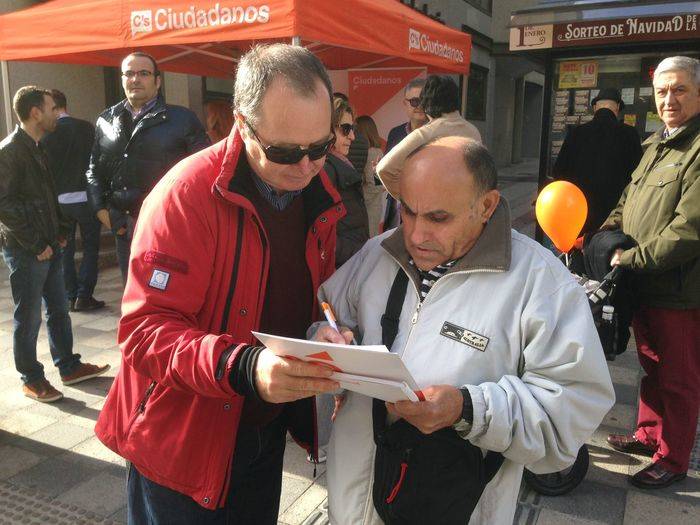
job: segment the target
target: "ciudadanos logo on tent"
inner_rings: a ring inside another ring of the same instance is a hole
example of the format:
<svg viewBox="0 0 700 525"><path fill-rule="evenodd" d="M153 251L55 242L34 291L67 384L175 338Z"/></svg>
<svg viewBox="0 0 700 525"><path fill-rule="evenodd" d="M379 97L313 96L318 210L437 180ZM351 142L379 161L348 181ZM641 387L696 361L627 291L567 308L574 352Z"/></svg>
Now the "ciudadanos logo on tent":
<svg viewBox="0 0 700 525"><path fill-rule="evenodd" d="M206 7L191 5L186 10L176 10L172 8L162 8L155 10L135 10L131 12L131 27L132 37L139 33L149 33L155 31L161 31L177 29L189 29L241 24L267 23L270 19L270 9L268 5L252 6L225 6L218 2L212 6Z"/></svg>
<svg viewBox="0 0 700 525"><path fill-rule="evenodd" d="M409 52L417 51L439 56L458 63L464 63L464 52L451 46L446 42L441 42L432 38L428 35L417 30L409 28L409 39L408 44Z"/></svg>

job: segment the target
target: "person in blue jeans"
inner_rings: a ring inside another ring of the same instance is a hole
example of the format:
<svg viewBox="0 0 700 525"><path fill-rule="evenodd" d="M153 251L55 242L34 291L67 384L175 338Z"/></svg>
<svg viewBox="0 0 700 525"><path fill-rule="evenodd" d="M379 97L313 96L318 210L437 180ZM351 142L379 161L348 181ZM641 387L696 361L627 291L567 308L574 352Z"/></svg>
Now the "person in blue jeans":
<svg viewBox="0 0 700 525"><path fill-rule="evenodd" d="M67 235L67 244L63 251L63 270L64 282L70 303L71 311L88 311L103 308L106 303L93 297L98 275L98 259L101 224L89 204L86 191L87 182L86 175L95 134L94 126L86 121L72 117L67 112L67 102L65 94L55 88L50 91L58 112L58 119L54 131L45 135L40 142L46 148L61 210L70 223L70 228ZM75 265L75 240L78 227L82 244L83 257L78 272Z"/></svg>
<svg viewBox="0 0 700 525"><path fill-rule="evenodd" d="M50 352L54 363L58 368L64 385L74 384L105 373L110 367L81 363L79 354L73 354L73 336L62 272L62 250L66 245L68 225L59 208L48 160L40 139L55 128L57 115L54 101L49 91L32 86L25 86L17 91L13 99L13 107L21 124L0 143L0 235L3 257L8 267L14 307L13 349L16 369L21 374L24 395L37 401L53 403L64 396L45 379L43 365L37 359L36 345L41 322L41 306L45 305Z"/></svg>

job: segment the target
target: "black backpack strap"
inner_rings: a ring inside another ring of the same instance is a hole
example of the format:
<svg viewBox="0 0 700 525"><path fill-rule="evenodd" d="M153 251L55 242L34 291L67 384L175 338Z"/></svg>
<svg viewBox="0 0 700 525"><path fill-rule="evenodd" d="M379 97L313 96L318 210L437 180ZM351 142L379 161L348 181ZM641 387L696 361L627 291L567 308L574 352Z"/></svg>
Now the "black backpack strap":
<svg viewBox="0 0 700 525"><path fill-rule="evenodd" d="M398 333L399 320L407 290L408 281L408 277L401 267L399 268L392 285L387 301L385 312L382 316L381 320L382 334L382 342L390 351ZM383 401L377 399L373 399L373 425L375 442L380 439L380 435L386 426L386 418L387 414L386 407Z"/></svg>
<svg viewBox="0 0 700 525"><path fill-rule="evenodd" d="M385 311L381 318L382 336L382 342L390 351L393 344L398 333L399 324L399 320L407 290L408 278L407 274L400 268L399 268L392 285L388 298Z"/></svg>
<svg viewBox="0 0 700 525"><path fill-rule="evenodd" d="M488 451L484 459L484 471L485 483L487 484L495 477L504 461L504 456L500 453L492 451Z"/></svg>

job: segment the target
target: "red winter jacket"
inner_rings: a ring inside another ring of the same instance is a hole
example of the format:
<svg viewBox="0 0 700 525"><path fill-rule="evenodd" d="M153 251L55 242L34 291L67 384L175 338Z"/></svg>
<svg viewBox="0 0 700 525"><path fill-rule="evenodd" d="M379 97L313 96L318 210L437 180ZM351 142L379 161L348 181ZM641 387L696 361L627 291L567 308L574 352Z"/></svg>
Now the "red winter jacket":
<svg viewBox="0 0 700 525"><path fill-rule="evenodd" d="M134 464L148 479L190 496L208 510L223 506L228 487L228 477L244 398L232 390L227 375L240 348L255 341L250 332L259 326L269 265L268 243L255 209L240 191L240 177L233 176L240 155L245 155L243 142L235 128L228 138L180 162L160 181L143 204L133 239L128 280L124 295L118 333L123 362L96 425L96 435L105 445ZM308 230L305 253L315 291L333 273L337 222L345 212L339 196L323 171L303 191ZM315 445L311 399L306 399L303 415L288 419L307 423L295 437L311 451ZM236 347L228 359L220 359L222 353L232 346Z"/></svg>

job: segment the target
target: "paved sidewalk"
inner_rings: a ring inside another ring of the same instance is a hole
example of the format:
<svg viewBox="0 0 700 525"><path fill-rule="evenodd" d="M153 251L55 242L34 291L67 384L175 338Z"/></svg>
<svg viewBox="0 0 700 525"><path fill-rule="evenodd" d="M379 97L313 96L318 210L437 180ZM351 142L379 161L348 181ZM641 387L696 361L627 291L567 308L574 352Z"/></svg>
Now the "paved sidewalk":
<svg viewBox="0 0 700 525"><path fill-rule="evenodd" d="M61 387L66 399L51 405L36 403L23 396L12 358L12 304L6 268L0 263L0 524L64 524L125 523L125 469L123 460L101 445L94 436L92 429L120 361L115 339L121 292L121 277L116 267L102 271L95 297L107 301L107 308L91 313L72 313L76 350L86 361L111 364L113 368L106 376L71 387ZM665 524L696 524L700 513L700 459L697 442L693 470L687 480L668 489L654 492L642 492L627 485L626 475L643 467L649 459L621 454L608 449L604 439L608 432L628 430L634 426L640 369L634 351L629 351L609 365L618 400L590 442L591 465L585 482L569 495L557 498L541 497L525 487L521 492L515 523L532 525ZM300 448L290 442L286 454L279 523L290 525L327 523L324 507L326 498L324 465L319 466L315 477ZM530 235L534 229L532 204L536 186L536 163L528 161L501 171L500 187L511 203L513 221L516 228ZM56 369L51 366L45 331L42 326L38 350L49 380L58 387L60 382Z"/></svg>

